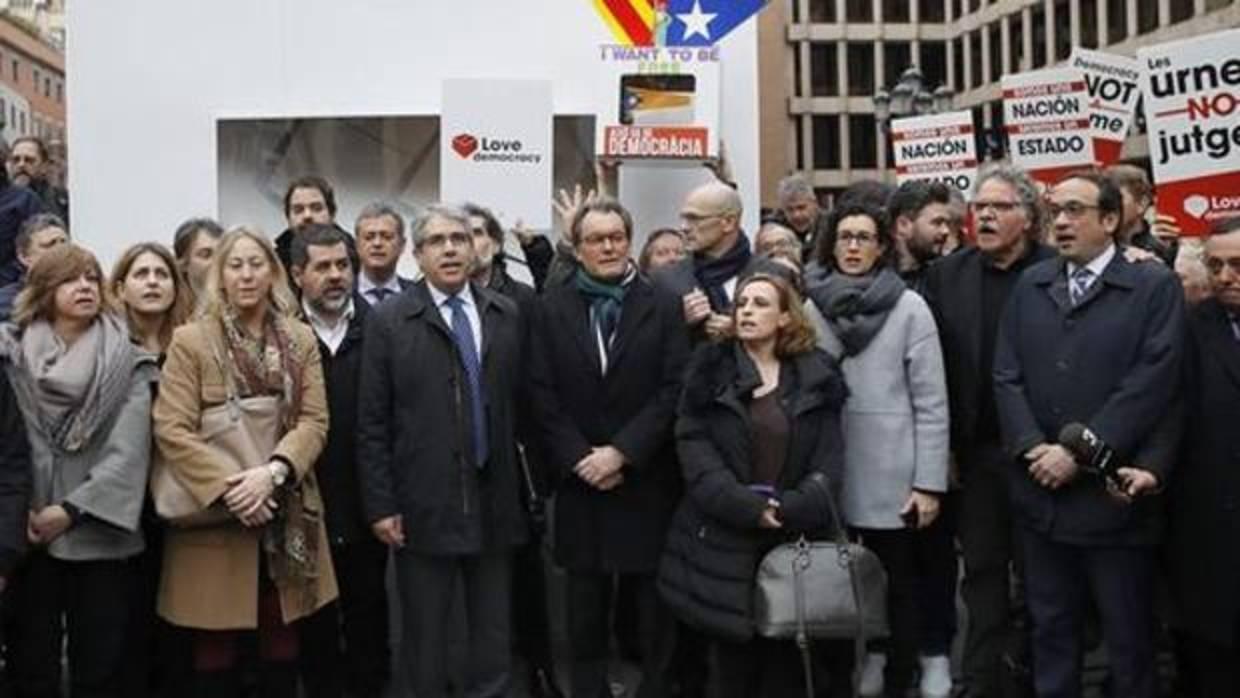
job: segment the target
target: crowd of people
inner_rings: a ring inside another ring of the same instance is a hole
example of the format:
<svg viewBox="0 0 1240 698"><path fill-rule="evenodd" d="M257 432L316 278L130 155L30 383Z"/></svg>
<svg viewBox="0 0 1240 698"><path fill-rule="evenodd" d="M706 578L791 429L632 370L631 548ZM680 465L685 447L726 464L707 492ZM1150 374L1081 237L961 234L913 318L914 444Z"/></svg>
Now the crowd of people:
<svg viewBox="0 0 1240 698"><path fill-rule="evenodd" d="M189 219L171 240L130 246L106 277L95 255L71 239L64 192L35 185L41 143L16 143L0 198L0 430L0 579L6 696L81 696L383 696L395 679L419 697L509 695L518 683L533 696L611 697L614 652L641 667L639 696L803 696L807 671L823 696L1079 696L1092 626L1105 644L1112 695L1139 698L1159 695L1156 654L1170 636L1184 696L1240 696L1240 564L1229 535L1239 524L1240 218L1218 221L1201 244L1182 243L1169 219L1149 219L1154 192L1142 170L1126 165L1072 173L1045 187L1009 164L986 166L968 200L942 184L858 182L824 210L807 179L788 176L752 239L742 228L742 197L722 170L683 199L679 225L650 231L641 250L624 198L585 190L559 193L560 239L504 228L483 204L427 205L409 225L393 205L368 204L345 231L330 183L314 175L292 180L283 201L288 228L272 240L255 228ZM849 642L816 640L808 663L792 641L759 637L754 624L754 575L764 554L785 541L834 537L836 515L886 569L889 630L855 659ZM239 414L269 427L263 452L238 470L220 452ZM150 496L156 480L175 481L200 511L194 521L160 518ZM553 654L548 593L565 609L566 657ZM951 676L958 592L968 613L960 674ZM520 244L534 284L514 279L503 247L509 234ZM396 273L406 248L417 258L419 280ZM565 580L549 590L545 547ZM391 560L396 596L384 581Z"/></svg>

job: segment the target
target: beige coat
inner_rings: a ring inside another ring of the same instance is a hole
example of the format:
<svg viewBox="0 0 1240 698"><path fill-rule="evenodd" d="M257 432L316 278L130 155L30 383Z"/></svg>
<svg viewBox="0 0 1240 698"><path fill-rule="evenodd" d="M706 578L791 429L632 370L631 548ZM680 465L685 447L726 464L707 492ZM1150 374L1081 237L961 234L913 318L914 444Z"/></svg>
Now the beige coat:
<svg viewBox="0 0 1240 698"><path fill-rule="evenodd" d="M261 529L248 529L235 523L222 526L194 529L168 529L166 537L158 604L159 615L175 625L206 630L256 628ZM176 330L169 347L154 411L154 434L168 466L191 494L205 507L225 494L227 473L198 435L202 409L226 402L225 379L211 347L222 346L221 331L214 320L191 323ZM289 336L298 364L304 367L301 412L295 427L281 438L274 452L291 462L297 478L303 478L312 502L322 507L312 468L326 441L328 418L322 368L315 338L308 326L294 322ZM281 592L281 607L285 623L307 615L338 596L325 529L320 522L318 552L319 579L313 603L296 592Z"/></svg>

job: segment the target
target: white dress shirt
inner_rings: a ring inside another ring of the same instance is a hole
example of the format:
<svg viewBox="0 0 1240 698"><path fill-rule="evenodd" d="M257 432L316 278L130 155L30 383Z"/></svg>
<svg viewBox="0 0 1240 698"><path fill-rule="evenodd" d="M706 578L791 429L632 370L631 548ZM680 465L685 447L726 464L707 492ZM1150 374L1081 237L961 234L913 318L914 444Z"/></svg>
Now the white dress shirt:
<svg viewBox="0 0 1240 698"><path fill-rule="evenodd" d="M367 303L373 306L377 301L375 297L370 292L381 288L391 291L387 298L400 294L403 290L400 284L399 274L394 273L384 284L375 284L364 271L358 274L357 281L357 285L358 293L365 299Z"/></svg>
<svg viewBox="0 0 1240 698"><path fill-rule="evenodd" d="M309 324L317 336L329 349L331 355L335 356L346 335L355 310L352 298L350 298L344 310L334 324L330 322L317 313L308 302L303 299L302 305Z"/></svg>
<svg viewBox="0 0 1240 698"><path fill-rule="evenodd" d="M475 349L480 360L482 356L482 327L479 312L469 284L468 283L455 295L463 300L463 309L470 324L475 344ZM450 296L444 293L428 282L427 285L433 301L448 328L452 330L452 309L446 304Z"/></svg>

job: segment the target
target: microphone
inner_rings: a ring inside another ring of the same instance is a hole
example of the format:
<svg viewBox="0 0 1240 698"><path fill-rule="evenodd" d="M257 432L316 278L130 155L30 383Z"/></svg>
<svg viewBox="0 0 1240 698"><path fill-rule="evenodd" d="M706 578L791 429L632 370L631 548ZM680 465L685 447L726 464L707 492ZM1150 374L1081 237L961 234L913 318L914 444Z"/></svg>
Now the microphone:
<svg viewBox="0 0 1240 698"><path fill-rule="evenodd" d="M1086 471L1103 477L1122 491L1124 487L1124 483L1117 473L1119 467L1115 457L1115 451L1085 425L1073 422L1064 426L1058 436L1058 442L1072 454Z"/></svg>

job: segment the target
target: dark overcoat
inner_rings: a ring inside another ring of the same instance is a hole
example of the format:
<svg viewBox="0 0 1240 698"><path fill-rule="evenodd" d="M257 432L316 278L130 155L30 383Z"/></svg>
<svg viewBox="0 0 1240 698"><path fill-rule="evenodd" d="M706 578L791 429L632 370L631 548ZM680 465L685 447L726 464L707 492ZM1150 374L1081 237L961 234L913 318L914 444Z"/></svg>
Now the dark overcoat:
<svg viewBox="0 0 1240 698"><path fill-rule="evenodd" d="M1206 300L1190 313L1185 358L1185 393L1186 431L1180 460L1169 490L1169 533L1165 551L1172 590L1183 627L1192 634L1229 647L1234 642L1237 617L1240 612L1240 558L1235 552L1240 533L1240 404L1240 342L1234 336L1223 308L1216 300Z"/></svg>
<svg viewBox="0 0 1240 698"><path fill-rule="evenodd" d="M358 447L364 515L369 523L397 514L401 514L409 551L431 555L463 555L503 551L526 540L529 526L519 496L519 471L515 438L517 389L522 367L524 322L514 301L474 284L470 286L482 324L482 378L485 390L489 458L482 469L473 460L468 381L451 332L423 281L372 309L365 332L358 419Z"/></svg>
<svg viewBox="0 0 1240 698"><path fill-rule="evenodd" d="M589 304L572 284L548 288L537 307L531 340L530 399L542 455L551 482L555 485L555 552L558 563L572 570L652 573L657 566L668 523L681 489L672 430L684 367L688 359L688 337L679 299L636 277L625 297L604 373L597 340L591 329ZM607 491L598 491L573 473L573 467L595 447L611 444L626 455L622 485Z"/></svg>
<svg viewBox="0 0 1240 698"><path fill-rule="evenodd" d="M1107 494L1101 479L1083 473L1058 491L1047 489L1029 477L1023 454L1038 443L1055 443L1062 427L1070 423L1083 423L1116 451L1119 462L1149 470L1165 484L1175 462L1180 424L1167 416L1178 395L1184 328L1183 296L1179 279L1160 263L1130 263L1118 252L1075 307L1070 301L1064 260L1051 258L1027 269L1016 284L1001 319L994 370L995 389L1004 446L1019 477L1012 478L1014 514L1021 522L1061 543L1109 545L1157 543L1162 533L1162 495L1151 495L1129 505Z"/></svg>

